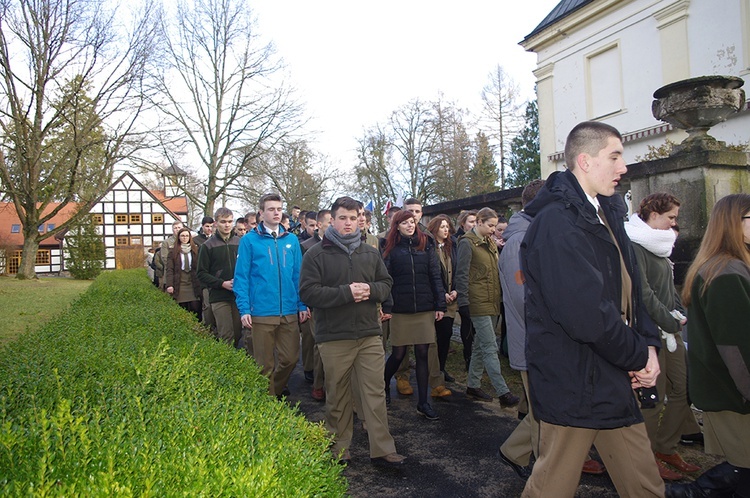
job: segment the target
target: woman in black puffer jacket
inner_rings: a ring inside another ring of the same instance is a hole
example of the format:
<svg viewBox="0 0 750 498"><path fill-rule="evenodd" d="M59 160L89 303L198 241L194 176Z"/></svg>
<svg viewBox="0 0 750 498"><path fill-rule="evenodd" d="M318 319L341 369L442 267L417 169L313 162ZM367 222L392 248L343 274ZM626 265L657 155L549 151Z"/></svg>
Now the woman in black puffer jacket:
<svg viewBox="0 0 750 498"><path fill-rule="evenodd" d="M445 291L442 280L440 266L432 239L417 228L417 224L413 214L404 210L395 215L385 242L384 253L385 264L393 280L391 295L392 302L384 303L384 313L392 313L390 337L392 352L385 365L386 399L390 399L390 382L404 357L408 345L414 345L415 350L418 391L418 399L417 412L430 420L437 420L437 416L427 399L428 379L428 353L429 345L436 342L434 320L441 320L446 310Z"/></svg>

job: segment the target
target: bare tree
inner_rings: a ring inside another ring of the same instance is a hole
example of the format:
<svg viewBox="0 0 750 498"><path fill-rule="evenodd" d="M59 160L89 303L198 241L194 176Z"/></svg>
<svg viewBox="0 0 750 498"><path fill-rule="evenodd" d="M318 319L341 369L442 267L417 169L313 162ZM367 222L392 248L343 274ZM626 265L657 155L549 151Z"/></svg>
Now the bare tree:
<svg viewBox="0 0 750 498"><path fill-rule="evenodd" d="M510 154L510 144L513 137L517 134L520 125L521 115L520 106L518 102L519 94L518 86L499 64L489 75L489 82L482 91L482 98L484 106L484 117L490 122L489 126L493 131L488 134L496 143L494 148L498 161L500 173L500 189L505 189L506 170Z"/></svg>
<svg viewBox="0 0 750 498"><path fill-rule="evenodd" d="M243 200L255 207L261 195L273 191L279 194L288 206L297 205L309 210L318 210L324 205L330 205L331 183L338 174L327 160L312 150L304 139L291 142L280 142L270 151L247 164L244 175L240 178L243 185Z"/></svg>
<svg viewBox="0 0 750 498"><path fill-rule="evenodd" d="M350 189L353 194L365 203L372 200L376 208L374 214L377 226L382 228L387 226L386 219L382 209L389 200L395 200L403 189L397 182L393 160L393 148L390 138L385 130L379 126L375 126L358 139L358 162L353 171Z"/></svg>
<svg viewBox="0 0 750 498"><path fill-rule="evenodd" d="M117 10L113 2L102 0L0 0L0 171L0 183L4 197L12 202L21 222L24 241L18 278L34 278L36 255L40 241L64 230L87 214L91 202L110 183L113 166L131 151L135 123L143 108L143 79L145 63L158 42L153 4L147 4L133 17ZM61 212L74 213L69 220L42 234L37 228ZM121 19L134 20L130 26L122 25Z"/></svg>
<svg viewBox="0 0 750 498"><path fill-rule="evenodd" d="M166 160L173 164L179 161L197 161L205 181L200 197L186 191L189 201L202 207L205 214L212 214L216 199L230 197L242 198L242 193L233 186L240 185L244 168L301 127L301 107L294 101L292 89L282 80L283 66L275 56L272 44L263 44L256 32L256 22L247 0L179 0L173 22L164 22L162 29L166 42L161 66L153 68L161 98L160 107L168 120L160 124L160 141Z"/></svg>
<svg viewBox="0 0 750 498"><path fill-rule="evenodd" d="M402 161L403 167L398 169L403 172L409 193L427 204L435 194L433 173L435 164L435 139L434 112L432 103L423 103L419 99L415 99L392 113L389 124L393 134L392 144Z"/></svg>
<svg viewBox="0 0 750 498"><path fill-rule="evenodd" d="M434 102L434 126L435 130L434 167L434 201L443 201L461 198L466 196L469 188L469 172L471 165L472 146L463 119L466 112L450 103L446 103L441 100Z"/></svg>

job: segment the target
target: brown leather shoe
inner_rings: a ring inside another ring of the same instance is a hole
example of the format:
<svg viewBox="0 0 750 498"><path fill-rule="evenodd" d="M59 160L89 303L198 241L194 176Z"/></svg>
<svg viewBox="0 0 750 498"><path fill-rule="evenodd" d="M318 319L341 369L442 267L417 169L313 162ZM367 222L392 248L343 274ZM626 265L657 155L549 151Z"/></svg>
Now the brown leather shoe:
<svg viewBox="0 0 750 498"><path fill-rule="evenodd" d="M605 469L604 465L597 461L593 459L589 459L584 462L582 469L582 473L593 475L600 475L604 473Z"/></svg>
<svg viewBox="0 0 750 498"><path fill-rule="evenodd" d="M655 459L658 469L660 477L665 481L675 481L683 479L685 476L666 467L659 459Z"/></svg>
<svg viewBox="0 0 750 498"><path fill-rule="evenodd" d="M682 472L691 473L700 471L702 467L685 462L678 453L674 453L670 455L665 454L657 452L655 454L656 458L663 462L668 464Z"/></svg>
<svg viewBox="0 0 750 498"><path fill-rule="evenodd" d="M410 384L409 384L408 380L404 379L397 379L397 388L398 392L402 395L412 395L414 391Z"/></svg>
<svg viewBox="0 0 750 498"><path fill-rule="evenodd" d="M371 463L376 465L387 466L398 466L403 465L406 459L407 458L395 452L381 457L371 458Z"/></svg>
<svg viewBox="0 0 750 498"><path fill-rule="evenodd" d="M450 396L452 395L452 391L448 389L444 386L440 386L433 388L431 391L431 396L435 398Z"/></svg>

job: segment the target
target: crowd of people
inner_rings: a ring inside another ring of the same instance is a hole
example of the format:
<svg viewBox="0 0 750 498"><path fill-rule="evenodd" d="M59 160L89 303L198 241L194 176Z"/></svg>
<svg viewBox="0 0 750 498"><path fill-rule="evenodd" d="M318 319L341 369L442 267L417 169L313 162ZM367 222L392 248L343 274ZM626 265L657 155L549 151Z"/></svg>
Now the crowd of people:
<svg viewBox="0 0 750 498"><path fill-rule="evenodd" d="M523 191L522 210L507 220L490 208L462 212L456 220L439 214L423 226L421 201L411 198L387 211L389 227L378 235L370 234L372 214L359 201L344 195L328 209L306 212L294 205L286 215L280 195L264 194L257 209L236 220L226 207L203 219L196 237L178 221L154 258L158 285L213 330L218 340L247 351L269 379L269 394L283 400L299 357L314 400L325 401L325 422L334 439L332 453L342 463L349 462L355 412L367 430L372 463L399 467L407 458L398 453L387 423L393 376L400 394L411 395L409 348L414 350L417 394L416 413L427 421L440 419L430 400L454 395L446 385L455 380L446 367L455 318L459 316L467 378L466 396L512 408L522 400L509 389L500 368L498 335L505 338L511 367L521 372L527 414L498 450L499 459L527 482L522 496L574 496L582 473L609 473L620 496L750 496L750 335L750 194L729 195L716 203L696 259L689 270L682 297L677 293L670 256L676 240L680 201L665 191L646 196L629 219L625 203L614 191L626 170L620 133L609 125L586 121L572 129L565 146L566 170L530 183ZM681 437L705 440L706 451L725 456L727 461L703 473L693 482L664 486L703 469L682 459L676 446ZM703 410L703 435L690 405ZM495 393L483 391L480 383L485 372ZM593 445L604 464L590 456Z"/></svg>

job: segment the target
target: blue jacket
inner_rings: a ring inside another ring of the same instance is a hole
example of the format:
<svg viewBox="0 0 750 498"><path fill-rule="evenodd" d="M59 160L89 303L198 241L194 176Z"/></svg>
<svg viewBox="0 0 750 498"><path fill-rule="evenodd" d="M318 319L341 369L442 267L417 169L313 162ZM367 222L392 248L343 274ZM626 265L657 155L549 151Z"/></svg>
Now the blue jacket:
<svg viewBox="0 0 750 498"><path fill-rule="evenodd" d="M598 200L622 251L625 265L633 283L631 301L633 316L629 326L622 320L620 307L622 291L620 254L606 227L600 223L593 205L589 202L572 172L554 172L532 202L526 206L525 213L533 218L521 245L520 260L526 284L526 357L532 405L535 417L550 424L597 429L613 429L642 422L643 418L632 390L628 371L638 371L647 364L648 346L661 347L659 333L641 303L640 277L630 241L624 229L625 204L619 196L598 196Z"/></svg>
<svg viewBox="0 0 750 498"><path fill-rule="evenodd" d="M257 227L241 238L235 272L233 288L240 316L248 314L254 317L282 316L294 314L307 309L299 297L299 281L301 262L301 250L297 237L279 226L279 234L277 238L266 232L262 222Z"/></svg>

